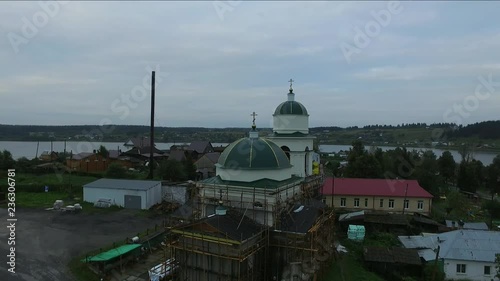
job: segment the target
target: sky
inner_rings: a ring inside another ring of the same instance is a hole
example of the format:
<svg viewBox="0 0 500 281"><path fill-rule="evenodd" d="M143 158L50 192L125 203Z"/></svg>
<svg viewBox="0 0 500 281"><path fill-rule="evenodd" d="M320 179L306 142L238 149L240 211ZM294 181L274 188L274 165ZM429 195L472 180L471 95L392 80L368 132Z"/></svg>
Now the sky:
<svg viewBox="0 0 500 281"><path fill-rule="evenodd" d="M500 2L433 2L396 2L224 1L178 2L168 1L146 2L110 2L36 1L16 2L0 1L0 124L49 125L79 125L116 124L149 125L151 76L152 69L156 72L156 90L155 125L170 127L244 127L252 125L251 112L257 112L257 127L271 127L274 109L286 99L289 86L288 80L292 78L296 100L305 105L309 113L310 126L358 126L384 124L451 122L461 124L500 119L500 21L498 17Z"/></svg>

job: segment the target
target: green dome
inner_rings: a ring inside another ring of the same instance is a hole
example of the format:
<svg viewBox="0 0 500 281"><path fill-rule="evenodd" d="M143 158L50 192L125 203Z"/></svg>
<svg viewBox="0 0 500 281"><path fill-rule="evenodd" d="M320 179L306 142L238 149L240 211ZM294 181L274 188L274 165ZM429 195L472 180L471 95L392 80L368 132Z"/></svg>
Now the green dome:
<svg viewBox="0 0 500 281"><path fill-rule="evenodd" d="M274 115L308 115L308 113L306 109L300 102L294 101L286 101L282 103L276 108Z"/></svg>
<svg viewBox="0 0 500 281"><path fill-rule="evenodd" d="M271 141L260 138L242 138L232 143L224 150L219 159L218 163L222 168L231 169L282 169L291 167L289 160L284 151L273 142Z"/></svg>

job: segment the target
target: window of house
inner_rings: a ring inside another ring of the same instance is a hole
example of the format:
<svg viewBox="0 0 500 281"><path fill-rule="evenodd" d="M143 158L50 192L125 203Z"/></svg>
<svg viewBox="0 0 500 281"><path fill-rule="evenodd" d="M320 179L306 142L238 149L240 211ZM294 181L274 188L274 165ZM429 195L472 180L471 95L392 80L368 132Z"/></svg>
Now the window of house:
<svg viewBox="0 0 500 281"><path fill-rule="evenodd" d="M393 209L394 207L394 199L389 199L389 208Z"/></svg>
<svg viewBox="0 0 500 281"><path fill-rule="evenodd" d="M491 273L491 266L484 266L484 275L490 275Z"/></svg>
<svg viewBox="0 0 500 281"><path fill-rule="evenodd" d="M365 198L364 206L367 207L368 207L368 198Z"/></svg>
<svg viewBox="0 0 500 281"><path fill-rule="evenodd" d="M404 203L404 209L408 209L409 207L409 200L405 200Z"/></svg>
<svg viewBox="0 0 500 281"><path fill-rule="evenodd" d="M459 273L464 273L462 274L466 273L466 264L457 264L456 272Z"/></svg>
<svg viewBox="0 0 500 281"><path fill-rule="evenodd" d="M341 207L345 207L346 205L346 198L341 198L340 201L340 205Z"/></svg>
<svg viewBox="0 0 500 281"><path fill-rule="evenodd" d="M354 198L354 207L359 207L359 205L360 201L359 203L360 199L358 198Z"/></svg>
<svg viewBox="0 0 500 281"><path fill-rule="evenodd" d="M380 208L383 208L384 202L383 201L385 200L381 199L380 200Z"/></svg>
<svg viewBox="0 0 500 281"><path fill-rule="evenodd" d="M423 210L424 203L423 200L419 200L417 204L418 211L419 210Z"/></svg>

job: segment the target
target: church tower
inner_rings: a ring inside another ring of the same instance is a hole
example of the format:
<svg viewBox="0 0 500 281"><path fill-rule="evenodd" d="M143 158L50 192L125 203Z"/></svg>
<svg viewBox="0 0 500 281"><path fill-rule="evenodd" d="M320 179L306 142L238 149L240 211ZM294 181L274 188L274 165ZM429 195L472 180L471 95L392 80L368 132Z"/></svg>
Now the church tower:
<svg viewBox="0 0 500 281"><path fill-rule="evenodd" d="M318 156L313 150L313 141L315 137L309 135L309 115L305 106L295 100L295 94L292 87L293 80L290 78L290 88L287 97L287 101L282 102L276 109L273 115L273 134L267 137L279 146L286 154L289 159L292 166L292 174L301 177L306 177L313 174L313 161L317 161Z"/></svg>

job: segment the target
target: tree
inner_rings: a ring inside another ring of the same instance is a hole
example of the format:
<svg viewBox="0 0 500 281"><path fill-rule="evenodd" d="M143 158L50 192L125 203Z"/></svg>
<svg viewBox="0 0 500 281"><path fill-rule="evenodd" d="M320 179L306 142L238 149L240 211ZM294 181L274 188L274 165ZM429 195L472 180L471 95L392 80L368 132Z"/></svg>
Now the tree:
<svg viewBox="0 0 500 281"><path fill-rule="evenodd" d="M500 155L497 155L494 159L492 163L487 167L486 174L486 188L489 190L493 200L495 194L499 193L500 191Z"/></svg>
<svg viewBox="0 0 500 281"><path fill-rule="evenodd" d="M106 177L110 178L114 178L119 179L127 178L128 176L127 172L124 166L123 166L118 163L111 163L108 167L106 173L105 172Z"/></svg>
<svg viewBox="0 0 500 281"><path fill-rule="evenodd" d="M170 160L165 160L160 163L160 166L157 172L162 179L165 180L176 181L183 180L186 178L185 174L185 170L182 164L182 163L172 159L168 159Z"/></svg>
<svg viewBox="0 0 500 281"><path fill-rule="evenodd" d="M26 173L31 171L33 169L33 165L30 160L25 157L20 157L16 162L16 163L15 167L18 172L22 172Z"/></svg>
<svg viewBox="0 0 500 281"><path fill-rule="evenodd" d="M447 182L451 180L455 177L456 163L451 152L447 151L444 151L441 156L438 160L438 169L440 174L444 179Z"/></svg>
<svg viewBox="0 0 500 281"><path fill-rule="evenodd" d="M193 180L195 180L197 175L196 172L196 166L195 166L193 161L191 155L187 154L189 155L184 159L182 164L184 169L184 174L186 177L186 179Z"/></svg>
<svg viewBox="0 0 500 281"><path fill-rule="evenodd" d="M101 145L98 150L97 153L98 154L102 156L102 158L108 158L109 154L109 151L102 145Z"/></svg>
<svg viewBox="0 0 500 281"><path fill-rule="evenodd" d="M5 150L1 151L0 152L0 170L14 169L15 161L12 156L12 155L9 151Z"/></svg>
<svg viewBox="0 0 500 281"><path fill-rule="evenodd" d="M430 149L421 155L419 160L418 165L415 165L415 172L413 176L417 179L420 185L425 189L435 195L439 194L439 188L442 182L442 178L437 174L438 168L438 162L434 153Z"/></svg>
<svg viewBox="0 0 500 281"><path fill-rule="evenodd" d="M484 167L481 161L476 160L472 160L468 162L466 161L462 161L459 166L458 171L457 181L457 185L460 189L465 191L474 192L482 185L483 181L483 169Z"/></svg>

